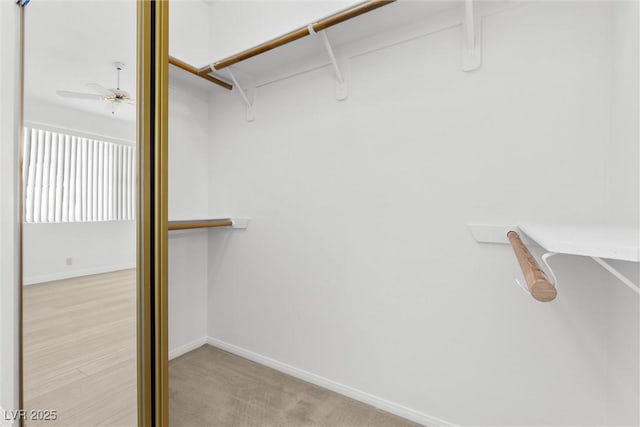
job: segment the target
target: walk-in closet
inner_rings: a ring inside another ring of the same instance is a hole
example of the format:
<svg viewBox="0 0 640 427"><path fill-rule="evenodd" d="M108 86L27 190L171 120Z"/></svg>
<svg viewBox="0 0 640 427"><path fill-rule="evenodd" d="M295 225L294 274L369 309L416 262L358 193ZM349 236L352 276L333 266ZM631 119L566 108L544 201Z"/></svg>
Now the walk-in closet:
<svg viewBox="0 0 640 427"><path fill-rule="evenodd" d="M639 422L638 187L638 5L631 2L398 1L360 2L171 2L170 11L169 178L169 292L170 420L177 425L635 425Z"/></svg>
<svg viewBox="0 0 640 427"><path fill-rule="evenodd" d="M639 426L640 413L640 3L635 0L304 0L21 0L0 5L0 427L106 426L181 427Z"/></svg>

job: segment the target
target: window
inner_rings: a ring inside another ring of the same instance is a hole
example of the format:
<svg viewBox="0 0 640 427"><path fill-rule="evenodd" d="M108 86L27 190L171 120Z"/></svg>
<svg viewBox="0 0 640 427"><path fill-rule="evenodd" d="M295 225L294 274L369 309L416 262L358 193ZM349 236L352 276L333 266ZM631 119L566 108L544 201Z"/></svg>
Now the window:
<svg viewBox="0 0 640 427"><path fill-rule="evenodd" d="M110 142L36 128L25 128L24 141L24 222L35 223L84 222L91 221L122 221L135 219L135 147L126 144Z"/></svg>

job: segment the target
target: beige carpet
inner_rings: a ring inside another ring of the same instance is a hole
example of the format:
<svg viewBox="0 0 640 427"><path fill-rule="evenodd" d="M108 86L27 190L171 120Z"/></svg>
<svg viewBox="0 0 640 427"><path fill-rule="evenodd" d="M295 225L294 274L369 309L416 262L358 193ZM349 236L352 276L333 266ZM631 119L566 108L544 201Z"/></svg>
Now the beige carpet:
<svg viewBox="0 0 640 427"><path fill-rule="evenodd" d="M349 426L416 426L413 423L341 395L207 345L172 360L170 367L170 422L171 426Z"/></svg>

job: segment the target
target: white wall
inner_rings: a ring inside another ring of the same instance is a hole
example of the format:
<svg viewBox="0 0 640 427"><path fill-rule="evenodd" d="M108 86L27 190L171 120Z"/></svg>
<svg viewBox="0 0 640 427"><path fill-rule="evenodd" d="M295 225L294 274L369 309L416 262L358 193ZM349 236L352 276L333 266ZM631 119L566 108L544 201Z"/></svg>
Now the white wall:
<svg viewBox="0 0 640 427"><path fill-rule="evenodd" d="M135 221L110 221L100 222L45 224L25 223L23 229L24 285L136 267L136 244ZM25 99L25 121L34 125L42 124L65 130L93 135L97 138L121 140L131 143L135 142L135 122L121 120L115 117L107 117L44 102L37 99ZM72 258L72 265L67 265L67 258Z"/></svg>
<svg viewBox="0 0 640 427"><path fill-rule="evenodd" d="M59 223L32 223L24 224L23 230L24 246L24 284L28 285L62 279L132 268L136 267L136 230L135 221L110 221L108 222ZM71 264L67 265L67 258L71 258Z"/></svg>
<svg viewBox="0 0 640 427"><path fill-rule="evenodd" d="M639 8L637 2L615 2L612 7L613 38L611 42L613 58L612 65L612 136L609 146L611 170L617 173L610 173L611 184L608 189L609 198L608 203L612 221L638 228L639 222L640 169L638 165L640 154L640 135L638 127L639 107L639 89L638 85L640 49L639 42ZM640 390L638 385L640 353L639 340L632 338L640 336L639 326L640 312L638 298L615 278L611 278L610 283L608 356L610 370L608 374L609 384L607 415L611 424L640 425ZM640 283L640 274L637 263L619 263L615 266L635 283Z"/></svg>
<svg viewBox="0 0 640 427"><path fill-rule="evenodd" d="M169 106L169 220L178 220L208 218L208 148L210 143L208 131L209 107L206 92L200 92L179 80L180 70L173 70L170 83ZM202 344L206 336L207 314L207 286L208 242L206 230L190 230L169 232L169 343L170 357L187 350L188 345L195 342Z"/></svg>
<svg viewBox="0 0 640 427"><path fill-rule="evenodd" d="M0 193L2 197L0 208L0 408L6 410L17 409L19 405L19 379L18 375L19 333L19 265L20 253L19 249L18 166L19 139L21 115L20 101L19 36L19 8L12 2L0 1L0 76Z"/></svg>
<svg viewBox="0 0 640 427"><path fill-rule="evenodd" d="M620 320L612 318L607 302L616 300L609 275L588 259L564 256L552 261L562 284L557 301L543 305L526 296L513 282L518 267L508 246L477 245L465 229L468 222L493 223L603 221L609 216L608 194L615 169L608 164L611 136L611 5L605 2L528 4L483 20L483 67L468 75L460 71L462 36L458 27L379 49L372 44L369 51L350 58L349 100L338 104L333 97L333 79L328 67L260 87L256 122L248 123L236 94L219 91L211 96L209 159L209 212L229 212L253 217L247 232L209 233L209 336L410 408L419 422L437 417L462 425L606 425L639 421L630 404L611 406L612 372L630 363L615 360L625 348L611 346L612 341L637 347L638 333L617 331L621 336L611 339L611 327L621 322L637 322L632 306ZM618 390L638 387L637 374Z"/></svg>
<svg viewBox="0 0 640 427"><path fill-rule="evenodd" d="M616 279L612 279L608 285L610 289L610 298L608 302L608 334L607 349L608 367L607 420L609 425L640 425L640 391L638 385L638 378L640 374L639 363L640 359L639 340L634 338L640 336L639 325L640 313L637 294L635 294ZM635 283L640 283L640 275L637 263L629 263L619 262L614 264L616 268Z"/></svg>
<svg viewBox="0 0 640 427"><path fill-rule="evenodd" d="M135 121L122 120L119 116L107 117L76 109L71 108L57 104L53 104L36 98L27 98L25 101L25 122L55 126L55 127L93 134L96 136L103 136L107 138L122 140L129 143L135 143L136 137L136 126Z"/></svg>
<svg viewBox="0 0 640 427"><path fill-rule="evenodd" d="M616 172L611 174L611 182L609 195L612 206L610 214L619 223L637 225L640 217L640 194L638 187L640 180L640 168L638 168L638 159L640 155L640 134L638 120L640 114L638 101L639 93L638 75L639 71L638 3L634 1L613 2L612 14L613 36L611 45L612 59L612 73L611 78L613 102L612 115L612 136L609 151L611 169Z"/></svg>
<svg viewBox="0 0 640 427"><path fill-rule="evenodd" d="M175 57L197 67L201 67L209 64L212 60L209 41L209 11L210 7L203 0L174 0L169 3L169 26L170 24L169 41L170 42L169 51L170 55Z"/></svg>

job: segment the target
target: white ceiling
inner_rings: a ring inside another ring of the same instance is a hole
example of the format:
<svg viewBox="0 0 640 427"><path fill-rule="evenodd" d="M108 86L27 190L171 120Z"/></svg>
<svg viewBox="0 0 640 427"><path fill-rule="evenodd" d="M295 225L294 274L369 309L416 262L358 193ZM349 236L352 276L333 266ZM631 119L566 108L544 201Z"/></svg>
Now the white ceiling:
<svg viewBox="0 0 640 427"><path fill-rule="evenodd" d="M80 100L58 97L56 90L93 92L84 86L88 83L98 83L108 88L114 88L116 84L116 72L112 64L115 60L127 64L121 75L120 88L129 92L135 99L136 87L135 61L136 57L136 0L75 1L33 0L25 9L25 102L43 101L104 115L111 116L110 108L105 101ZM123 105L116 112L114 118L135 121L135 106Z"/></svg>

